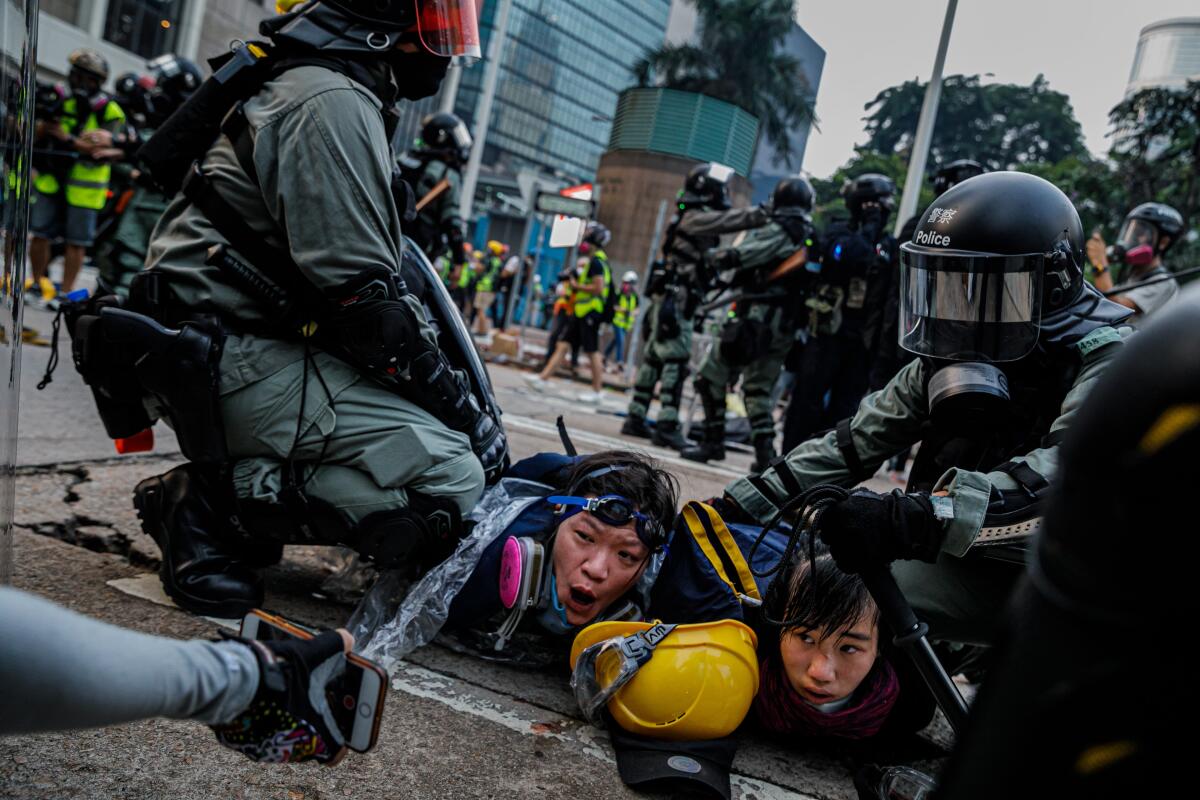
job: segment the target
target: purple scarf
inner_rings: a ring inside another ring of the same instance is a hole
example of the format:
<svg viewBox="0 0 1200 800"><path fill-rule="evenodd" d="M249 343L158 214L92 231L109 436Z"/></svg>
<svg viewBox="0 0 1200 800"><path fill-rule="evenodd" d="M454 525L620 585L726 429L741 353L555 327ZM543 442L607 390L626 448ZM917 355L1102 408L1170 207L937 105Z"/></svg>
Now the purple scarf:
<svg viewBox="0 0 1200 800"><path fill-rule="evenodd" d="M878 733L896 702L899 691L898 680L892 667L880 657L847 705L838 711L823 713L805 701L792 686L781 663L774 659L765 659L760 666L760 688L753 705L757 718L764 727L774 732L810 737L830 737L855 740L867 738Z"/></svg>

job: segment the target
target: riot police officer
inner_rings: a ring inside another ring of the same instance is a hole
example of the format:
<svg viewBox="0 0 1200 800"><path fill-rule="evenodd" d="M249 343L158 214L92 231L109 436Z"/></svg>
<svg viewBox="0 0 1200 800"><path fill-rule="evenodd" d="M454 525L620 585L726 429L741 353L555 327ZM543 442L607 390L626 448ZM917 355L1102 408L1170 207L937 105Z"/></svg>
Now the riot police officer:
<svg viewBox="0 0 1200 800"><path fill-rule="evenodd" d="M886 230L887 219L893 207L895 186L889 177L868 172L848 182L842 191L850 216L849 223L834 223L822 236L821 266L815 290L805 301L809 311L808 334L796 387L785 416L783 444L785 452L834 421L850 414L867 390L869 369L879 334L879 326L867 327L868 317L879 318L886 303L890 272L896 270L896 241Z"/></svg>
<svg viewBox="0 0 1200 800"><path fill-rule="evenodd" d="M744 300L736 302L707 353L693 385L706 414L703 442L683 449L682 457L701 462L724 459L725 417L725 397L729 386L741 373L741 385L756 456L753 470L763 471L774 457L775 422L770 394L793 342L799 303L807 282L806 266L809 248L813 245L811 217L815 199L813 188L803 176L781 179L773 192L770 205L770 223L751 232L739 245L714 252L705 258L715 271L731 271L733 284L742 287Z"/></svg>
<svg viewBox="0 0 1200 800"><path fill-rule="evenodd" d="M761 207L729 209L728 183L733 173L730 167L710 162L692 167L678 196L677 210L667 229L662 248L662 258L652 270L646 290L651 303L643 320L644 344L642 359L635 376L634 392L621 433L651 439L656 444L681 450L688 445L679 429L679 407L691 355L692 319L710 280L701 267L704 252L719 246L721 234L759 227L766 223L767 215ZM653 433L645 421L656 385L660 385L661 407Z"/></svg>
<svg viewBox="0 0 1200 800"><path fill-rule="evenodd" d="M188 611L230 617L262 602L262 583L253 566L278 555L272 544L301 542L347 545L385 569L421 567L442 559L461 536L461 517L507 462L503 433L439 345L415 285L423 278L404 254L388 127L393 104L434 94L452 55L479 56L474 3L448 0L309 0L263 22L260 29L272 42L236 48L191 101L142 150L165 138L172 154L188 139L186 126L220 125L221 134L192 167L154 234L145 271L131 289L132 306L181 331L172 347L185 348L193 374L212 364L216 410L207 405L204 392L157 391L180 433L181 448L193 462L139 483L134 496L144 528L163 550L162 580L167 593ZM129 317L104 311L97 325L133 324ZM227 93L233 85L249 93L243 103ZM441 320L443 344L452 326Z"/></svg>
<svg viewBox="0 0 1200 800"><path fill-rule="evenodd" d="M422 121L421 134L413 150L400 156L398 162L402 175L411 185L418 208L414 219L405 232L432 261L448 251L455 264L461 264L464 259L463 221L460 212L461 184L461 169L469 157L473 140L465 122L453 113L440 112L426 116Z"/></svg>
<svg viewBox="0 0 1200 800"><path fill-rule="evenodd" d="M1076 209L1061 191L1043 179L1025 173L999 172L974 177L946 192L924 216L912 240L901 245L901 345L918 355L881 390L864 397L853 416L822 437L805 440L763 474L741 479L727 486L727 499L748 516L766 523L788 499L821 482L852 486L869 477L891 454L920 442L906 494L879 495L862 489L824 511L819 527L837 562L846 570L903 558L891 567L903 591L936 637L986 644L1023 562L1023 550L1056 469L1059 443L1091 389L1132 329L1120 325L1130 311L1105 299L1083 279L1083 231Z"/></svg>
<svg viewBox="0 0 1200 800"><path fill-rule="evenodd" d="M1126 215L1118 241L1112 248L1114 259L1123 267L1120 279L1123 284L1148 284L1135 285L1111 299L1134 310L1136 321L1174 300L1179 291L1179 284L1165 265L1163 260L1166 253L1184 231L1184 222L1181 214L1171 206L1155 202L1139 204ZM1087 243L1088 257L1092 265L1094 285L1103 292L1112 292L1114 280L1109 269L1109 258L1102 238L1096 232Z"/></svg>

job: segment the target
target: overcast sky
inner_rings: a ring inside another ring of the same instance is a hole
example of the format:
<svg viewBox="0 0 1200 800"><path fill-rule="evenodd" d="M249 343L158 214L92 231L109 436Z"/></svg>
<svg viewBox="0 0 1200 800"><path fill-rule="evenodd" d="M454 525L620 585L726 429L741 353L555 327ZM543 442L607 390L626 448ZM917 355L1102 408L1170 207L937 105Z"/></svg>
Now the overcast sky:
<svg viewBox="0 0 1200 800"><path fill-rule="evenodd" d="M984 80L1028 85L1040 71L1053 89L1068 95L1092 153L1107 152L1107 111L1124 96L1139 32L1146 24L1168 18L1200 15L1200 0L1136 0L1132 2L1069 0L959 0L944 74L995 74ZM811 134L804 159L804 171L825 178L851 157L854 144L864 143L863 106L882 89L912 78L929 81L947 0L797 0L797 20L827 53L816 106L821 131Z"/></svg>

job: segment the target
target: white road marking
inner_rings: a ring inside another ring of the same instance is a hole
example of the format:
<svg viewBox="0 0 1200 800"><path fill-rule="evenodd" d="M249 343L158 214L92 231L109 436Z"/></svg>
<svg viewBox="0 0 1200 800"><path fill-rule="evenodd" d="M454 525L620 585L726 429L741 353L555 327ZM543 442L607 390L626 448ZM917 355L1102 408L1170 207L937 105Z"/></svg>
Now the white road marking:
<svg viewBox="0 0 1200 800"><path fill-rule="evenodd" d="M511 698L498 696L493 701L480 687L406 662L396 664L391 683L394 690L440 703L457 712L481 718L523 735L546 736L577 747L583 753L606 763L615 765L607 732L576 719ZM730 778L735 797L744 800L816 800L810 796L765 781L733 773Z"/></svg>

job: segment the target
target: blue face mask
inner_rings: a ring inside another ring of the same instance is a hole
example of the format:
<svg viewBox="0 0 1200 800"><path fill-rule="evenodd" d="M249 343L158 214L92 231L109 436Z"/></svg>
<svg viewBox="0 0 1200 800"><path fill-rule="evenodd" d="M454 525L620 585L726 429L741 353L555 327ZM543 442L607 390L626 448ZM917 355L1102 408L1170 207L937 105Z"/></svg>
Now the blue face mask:
<svg viewBox="0 0 1200 800"><path fill-rule="evenodd" d="M558 635L565 635L570 634L577 630L577 626L571 625L567 620L564 607L561 603L557 595L556 577L552 574L550 579L549 594L549 603L539 614L537 618L538 623L551 634Z"/></svg>

